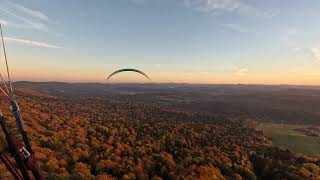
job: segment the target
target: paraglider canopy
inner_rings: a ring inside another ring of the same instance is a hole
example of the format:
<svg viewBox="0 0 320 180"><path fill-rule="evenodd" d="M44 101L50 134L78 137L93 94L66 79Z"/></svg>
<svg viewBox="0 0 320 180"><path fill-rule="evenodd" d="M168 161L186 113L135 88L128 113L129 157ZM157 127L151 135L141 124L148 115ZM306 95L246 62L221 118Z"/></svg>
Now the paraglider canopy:
<svg viewBox="0 0 320 180"><path fill-rule="evenodd" d="M113 76L119 73L124 72L135 72L140 74L144 76L150 80L150 78L143 72L139 70L135 69L125 68L127 69L121 69L114 72L110 74L107 78L108 81L112 76Z"/></svg>

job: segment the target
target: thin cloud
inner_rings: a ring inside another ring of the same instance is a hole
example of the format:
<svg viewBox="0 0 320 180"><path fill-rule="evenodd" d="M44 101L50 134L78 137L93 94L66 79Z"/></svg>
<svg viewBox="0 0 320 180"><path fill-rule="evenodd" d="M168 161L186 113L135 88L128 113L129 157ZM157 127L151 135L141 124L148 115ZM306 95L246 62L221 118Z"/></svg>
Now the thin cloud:
<svg viewBox="0 0 320 180"><path fill-rule="evenodd" d="M310 51L312 55L317 62L320 62L320 48L311 48Z"/></svg>
<svg viewBox="0 0 320 180"><path fill-rule="evenodd" d="M295 29L290 29L288 30L286 31L288 32L285 32L283 39L284 42L287 47L295 51L297 51L301 50L301 47L300 47L298 42L296 41L298 33L299 32Z"/></svg>
<svg viewBox="0 0 320 180"><path fill-rule="evenodd" d="M249 32L248 29L242 27L236 24L220 24L220 27L224 29L230 30L235 32L246 33L244 32Z"/></svg>
<svg viewBox="0 0 320 180"><path fill-rule="evenodd" d="M14 3L12 2L8 2L8 4L9 4L13 7L20 12L21 12L32 17L45 21L49 21L49 19L47 15L40 11L34 10L26 7L19 4Z"/></svg>
<svg viewBox="0 0 320 180"><path fill-rule="evenodd" d="M259 17L270 18L275 16L279 13L275 11L267 11L260 9L241 0L183 0L185 6L189 8L191 8L197 11L205 13L218 14L227 13L225 12L233 13L250 16L253 15Z"/></svg>
<svg viewBox="0 0 320 180"><path fill-rule="evenodd" d="M13 17L18 20L23 22L25 24L20 26L16 26L14 27L19 27L23 28L24 27L28 27L33 29L42 30L46 30L48 29L46 25L43 23L35 21L29 18L24 17L20 15L19 15L16 13L7 9L3 8L0 7L0 10L6 13L6 14L11 16L12 17ZM11 23L14 24L19 24L17 23Z"/></svg>
<svg viewBox="0 0 320 180"><path fill-rule="evenodd" d="M31 25L27 25L23 23L17 24L19 23L15 23L11 21L4 20L0 20L1 25L5 26L10 27L21 29L35 29L32 27L29 26Z"/></svg>
<svg viewBox="0 0 320 180"><path fill-rule="evenodd" d="M137 5L141 5L141 4L145 3L146 0L130 0L130 2Z"/></svg>
<svg viewBox="0 0 320 180"><path fill-rule="evenodd" d="M200 71L199 74L208 75L211 73L208 71Z"/></svg>
<svg viewBox="0 0 320 180"><path fill-rule="evenodd" d="M12 23L11 21L3 20L5 19L0 19L0 23L2 26L6 26L15 27L19 25Z"/></svg>
<svg viewBox="0 0 320 180"><path fill-rule="evenodd" d="M243 76L248 74L249 70L247 68L243 67L235 67L233 70L233 74L237 76Z"/></svg>
<svg viewBox="0 0 320 180"><path fill-rule="evenodd" d="M10 42L22 44L32 46L45 48L49 48L58 49L63 48L60 46L54 45L42 42L39 42L30 40L15 38L8 37L4 37L4 40Z"/></svg>
<svg viewBox="0 0 320 180"><path fill-rule="evenodd" d="M1 19L0 20L0 24L4 25L8 25L8 21Z"/></svg>
<svg viewBox="0 0 320 180"><path fill-rule="evenodd" d="M12 20L10 21L5 21L7 22L7 26L9 26L22 29L33 29L43 31L48 31L48 26L45 24L49 22L49 19L47 15L42 12L30 9L18 4L14 3L4 0L0 5L0 12L2 12Z"/></svg>

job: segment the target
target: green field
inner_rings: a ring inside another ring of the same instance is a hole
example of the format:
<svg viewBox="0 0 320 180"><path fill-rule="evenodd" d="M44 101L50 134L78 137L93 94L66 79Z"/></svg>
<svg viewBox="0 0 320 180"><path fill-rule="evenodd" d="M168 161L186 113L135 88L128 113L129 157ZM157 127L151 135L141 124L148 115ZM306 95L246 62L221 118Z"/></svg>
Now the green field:
<svg viewBox="0 0 320 180"><path fill-rule="evenodd" d="M301 128L305 128L308 126L298 125L281 124L267 123L261 123L255 127L259 130L263 130L265 134L271 138L273 144L280 147L287 148L295 152L304 154L312 156L320 156L320 137L315 137L307 136L304 134L300 132L294 131L294 129Z"/></svg>

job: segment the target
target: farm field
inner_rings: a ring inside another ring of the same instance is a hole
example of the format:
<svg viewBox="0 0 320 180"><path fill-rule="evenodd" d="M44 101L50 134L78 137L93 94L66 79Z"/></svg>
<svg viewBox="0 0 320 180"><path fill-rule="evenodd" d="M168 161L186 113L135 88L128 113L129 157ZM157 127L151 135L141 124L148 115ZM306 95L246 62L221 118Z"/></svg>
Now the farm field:
<svg viewBox="0 0 320 180"><path fill-rule="evenodd" d="M265 123L259 123L259 124L256 128L263 131L271 140L274 145L289 149L295 152L300 153L301 153L312 156L320 156L320 137L318 137L308 136L301 132L295 130L300 128L301 129L310 127L311 126L303 125L293 125L287 124Z"/></svg>

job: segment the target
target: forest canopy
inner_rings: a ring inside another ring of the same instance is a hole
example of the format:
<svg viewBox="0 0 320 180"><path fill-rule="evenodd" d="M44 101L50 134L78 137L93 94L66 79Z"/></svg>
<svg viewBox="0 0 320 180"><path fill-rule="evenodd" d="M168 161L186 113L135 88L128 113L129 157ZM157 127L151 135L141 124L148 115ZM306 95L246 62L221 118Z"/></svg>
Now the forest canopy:
<svg viewBox="0 0 320 180"><path fill-rule="evenodd" d="M19 101L30 137L42 170L47 179L177 179L181 178L187 179L319 179L320 165L320 159L297 155L287 150L283 150L272 146L270 142L263 133L250 127L250 122L235 118L231 118L223 114L211 115L203 113L193 113L136 104L117 103L98 98L72 98L54 97L41 94L23 93L19 91ZM6 104L1 101L1 106L8 121L11 128L16 127ZM2 164L1 165L1 177L9 177ZM7 148L2 138L1 143L2 148Z"/></svg>

